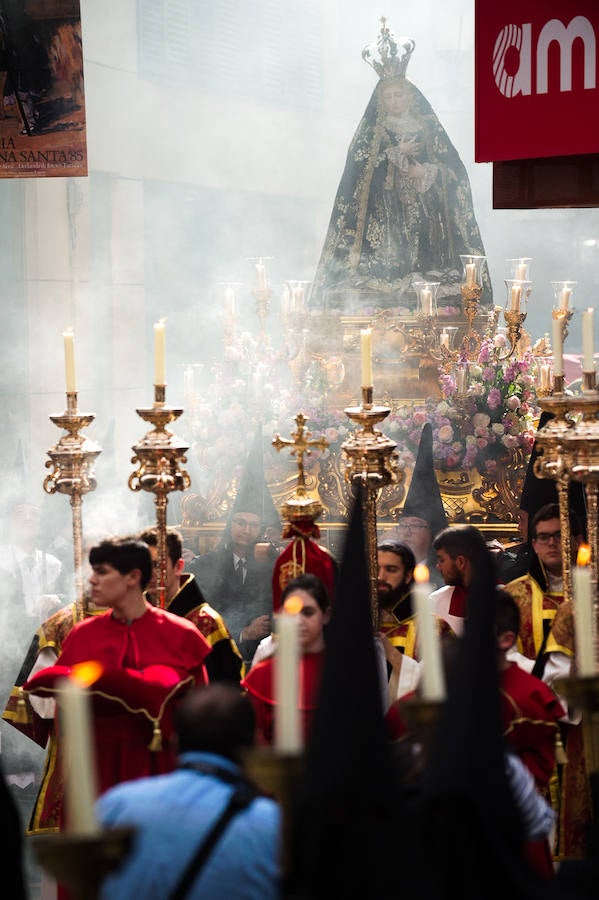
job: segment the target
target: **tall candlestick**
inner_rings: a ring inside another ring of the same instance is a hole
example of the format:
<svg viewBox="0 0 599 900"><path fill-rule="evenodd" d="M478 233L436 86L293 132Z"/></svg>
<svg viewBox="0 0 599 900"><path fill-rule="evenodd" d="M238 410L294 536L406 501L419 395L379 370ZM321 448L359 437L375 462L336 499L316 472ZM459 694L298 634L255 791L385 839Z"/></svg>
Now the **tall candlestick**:
<svg viewBox="0 0 599 900"><path fill-rule="evenodd" d="M456 371L456 389L458 394L462 394L466 393L467 385L467 370L465 366L460 366Z"/></svg>
<svg viewBox="0 0 599 900"><path fill-rule="evenodd" d="M574 606L576 665L577 674L583 677L597 674L594 645L595 632L593 620L592 577L589 564L590 558L590 545L582 544L578 551L577 564L573 572Z"/></svg>
<svg viewBox="0 0 599 900"><path fill-rule="evenodd" d="M66 393L76 393L77 389L76 384L74 353L74 335L72 329L69 329L63 333L66 383Z"/></svg>
<svg viewBox="0 0 599 900"><path fill-rule="evenodd" d="M275 748L282 753L300 753L303 747L299 703L299 611L302 605L300 598L292 595L286 601L282 611L275 616L277 648L274 663L276 710L275 708Z"/></svg>
<svg viewBox="0 0 599 900"><path fill-rule="evenodd" d="M100 829L95 816L94 805L97 795L95 755L91 737L91 719L89 699L85 689L72 678L62 680L58 704L59 708L59 719L64 752L65 780L66 828L70 833L82 835L96 835Z"/></svg>
<svg viewBox="0 0 599 900"><path fill-rule="evenodd" d="M552 338L554 363L553 368L554 376L563 376L564 372L563 365L563 338L562 321L561 317L552 318Z"/></svg>
<svg viewBox="0 0 599 900"><path fill-rule="evenodd" d="M516 279L520 281L527 280L527 265L524 261L520 261L517 266L516 271Z"/></svg>
<svg viewBox="0 0 599 900"><path fill-rule="evenodd" d="M154 324L154 345L155 369L154 384L163 386L166 382L165 373L165 319L161 319L160 321Z"/></svg>
<svg viewBox="0 0 599 900"><path fill-rule="evenodd" d="M266 278L265 266L261 261L256 264L257 280L257 286L259 290L263 290L267 287Z"/></svg>
<svg viewBox="0 0 599 900"><path fill-rule="evenodd" d="M588 308L582 312L582 333L583 355L583 372L591 372L595 371L594 353L594 336L593 332L594 322L594 308Z"/></svg>
<svg viewBox="0 0 599 900"><path fill-rule="evenodd" d="M476 271L476 267L474 263L469 263L465 265L466 280L466 284L468 287L472 287L476 285L475 277Z"/></svg>
<svg viewBox="0 0 599 900"><path fill-rule="evenodd" d="M563 287L560 293L560 309L567 311L569 307L569 302L572 291L569 287Z"/></svg>
<svg viewBox="0 0 599 900"><path fill-rule="evenodd" d="M417 640L422 667L421 683L421 694L424 699L435 701L442 701L445 697L445 681L436 622L431 606L430 595L433 589L429 581L429 570L424 564L418 564L414 571L414 592L417 627Z"/></svg>
<svg viewBox="0 0 599 900"><path fill-rule="evenodd" d="M511 302L510 304L512 312L520 312L520 306L522 289L520 285L512 285L511 290Z"/></svg>
<svg viewBox="0 0 599 900"><path fill-rule="evenodd" d="M361 330L361 381L362 387L370 387L373 383L371 349L372 351L372 333L370 328Z"/></svg>

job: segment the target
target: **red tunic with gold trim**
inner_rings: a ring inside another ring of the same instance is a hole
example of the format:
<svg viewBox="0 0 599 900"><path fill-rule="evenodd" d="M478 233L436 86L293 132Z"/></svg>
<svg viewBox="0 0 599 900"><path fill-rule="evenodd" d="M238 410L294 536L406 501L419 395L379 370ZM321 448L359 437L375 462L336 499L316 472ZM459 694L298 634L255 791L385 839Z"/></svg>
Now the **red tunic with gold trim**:
<svg viewBox="0 0 599 900"><path fill-rule="evenodd" d="M180 577L180 588L168 603L167 608L169 612L193 622L209 643L212 650L206 660L206 668L210 681L231 681L237 684L245 673L245 668L242 656L222 616L205 600L193 573L183 573Z"/></svg>
<svg viewBox="0 0 599 900"><path fill-rule="evenodd" d="M505 588L516 600L520 609L521 625L516 648L525 656L530 659L535 659L543 646L544 636L549 630L558 609L563 602L564 597L563 593L544 591L532 575L527 574L508 583Z"/></svg>
<svg viewBox="0 0 599 900"><path fill-rule="evenodd" d="M241 685L247 690L255 711L260 743L270 745L274 740L274 711L277 703L274 694L274 668L276 657L270 657L252 666ZM324 651L300 656L299 669L298 708L301 712L304 744L308 743L311 732L313 716L317 705L318 695L324 662Z"/></svg>
<svg viewBox="0 0 599 900"><path fill-rule="evenodd" d="M556 758L556 742L560 733L559 722L566 712L553 690L540 679L519 667L514 661L500 673L501 712L505 738L534 777L538 789L559 813L559 803L557 799L558 776ZM527 858L540 876L547 880L553 879L554 873L552 848L548 840L527 841L526 848Z"/></svg>
<svg viewBox="0 0 599 900"><path fill-rule="evenodd" d="M387 637L396 648L407 656L420 661L417 638L417 623L412 604L412 595L409 591L398 601L392 609L381 608L379 618L379 631ZM449 624L439 616L435 616L439 637L456 637L455 633Z"/></svg>
<svg viewBox="0 0 599 900"><path fill-rule="evenodd" d="M60 609L44 622L35 633L12 690L3 713L3 718L13 726L42 747L46 746L52 730L52 718L42 719L32 708L29 698L22 690L22 686L30 675L41 653L46 650L52 650L56 658L60 654L64 640L78 620L77 604L74 603ZM86 608L85 617L105 614L105 608L98 610L90 610Z"/></svg>
<svg viewBox="0 0 599 900"><path fill-rule="evenodd" d="M40 670L24 684L23 689L35 695L60 697L60 682L74 665L91 660L101 663L102 673L89 689L93 705L93 733L96 755L98 791L102 792L116 783L172 770L176 762L172 718L176 698L193 685L207 683L204 661L210 650L209 644L193 624L166 611L148 606L144 615L128 624L115 619L110 611L83 621L73 627L66 638L56 665ZM63 825L63 780L60 761L60 725L60 715L55 721L56 739L48 752L40 789L28 830L33 833L45 830L58 831Z"/></svg>

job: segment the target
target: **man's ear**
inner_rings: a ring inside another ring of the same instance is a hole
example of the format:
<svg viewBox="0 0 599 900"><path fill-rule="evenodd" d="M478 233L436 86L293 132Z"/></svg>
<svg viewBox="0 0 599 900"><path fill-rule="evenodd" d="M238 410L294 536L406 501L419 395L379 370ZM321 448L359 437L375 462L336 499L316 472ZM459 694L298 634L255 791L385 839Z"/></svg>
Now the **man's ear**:
<svg viewBox="0 0 599 900"><path fill-rule="evenodd" d="M517 639L517 635L511 630L507 630L498 635L497 640L497 646L499 650L503 651L507 651L515 644Z"/></svg>
<svg viewBox="0 0 599 900"><path fill-rule="evenodd" d="M414 579L413 575L413 571L406 573L405 578L405 584L408 585L412 583Z"/></svg>
<svg viewBox="0 0 599 900"><path fill-rule="evenodd" d="M141 586L141 578L142 576L141 569L137 568L134 568L127 573L127 577L128 581L131 586Z"/></svg>
<svg viewBox="0 0 599 900"><path fill-rule="evenodd" d="M175 573L180 575L183 571L185 567L185 562L184 558L180 557L177 561L174 567Z"/></svg>

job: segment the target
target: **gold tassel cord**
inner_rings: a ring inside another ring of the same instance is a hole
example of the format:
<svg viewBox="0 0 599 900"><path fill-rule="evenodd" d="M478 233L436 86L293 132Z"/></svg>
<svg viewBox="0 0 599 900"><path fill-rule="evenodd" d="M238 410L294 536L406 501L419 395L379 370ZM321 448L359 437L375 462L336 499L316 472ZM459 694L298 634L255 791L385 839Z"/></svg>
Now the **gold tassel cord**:
<svg viewBox="0 0 599 900"><path fill-rule="evenodd" d="M151 752L157 752L162 750L162 736L160 727L159 720L155 719L153 721L153 733L149 748Z"/></svg>
<svg viewBox="0 0 599 900"><path fill-rule="evenodd" d="M24 695L21 687L19 687L16 708L15 723L22 724L26 724L29 720L27 708Z"/></svg>
<svg viewBox="0 0 599 900"><path fill-rule="evenodd" d="M555 756L556 764L561 765L565 765L567 762L567 755L564 747L562 742L561 735L558 730L556 737L555 746Z"/></svg>

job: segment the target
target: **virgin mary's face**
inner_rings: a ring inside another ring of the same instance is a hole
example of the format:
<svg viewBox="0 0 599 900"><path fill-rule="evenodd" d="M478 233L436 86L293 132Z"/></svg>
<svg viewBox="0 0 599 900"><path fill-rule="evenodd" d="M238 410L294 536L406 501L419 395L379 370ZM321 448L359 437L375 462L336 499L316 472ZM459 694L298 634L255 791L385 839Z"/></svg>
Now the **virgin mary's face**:
<svg viewBox="0 0 599 900"><path fill-rule="evenodd" d="M388 84L383 85L381 91L381 98L384 109L388 114L396 116L406 112L410 105L410 94L405 82L399 81L393 81Z"/></svg>

